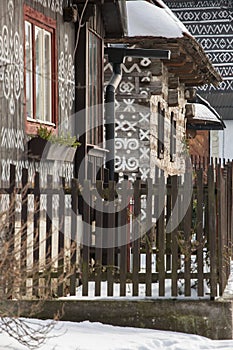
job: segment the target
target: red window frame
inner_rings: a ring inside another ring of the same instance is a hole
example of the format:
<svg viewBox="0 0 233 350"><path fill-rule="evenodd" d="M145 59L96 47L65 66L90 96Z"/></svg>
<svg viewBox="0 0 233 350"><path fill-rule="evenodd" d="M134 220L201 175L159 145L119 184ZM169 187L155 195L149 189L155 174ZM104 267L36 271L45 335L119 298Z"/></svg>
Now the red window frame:
<svg viewBox="0 0 233 350"><path fill-rule="evenodd" d="M94 31L89 28L87 31L88 53L87 60L89 69L87 78L88 86L88 106L90 109L88 115L88 128L90 128L87 134L87 143L93 145L98 145L102 144L103 140L103 91L103 79L102 81L103 73L103 60L100 58L103 57L103 45L102 38Z"/></svg>
<svg viewBox="0 0 233 350"><path fill-rule="evenodd" d="M56 22L54 19L50 18L26 5L24 5L24 24L26 20L31 23L33 27L37 26L46 30L51 33L51 57L52 61L51 65L52 71L51 100L52 112L52 123L41 122L36 120L28 120L26 110L26 64L25 47L24 43L24 60L25 64L24 69L24 80L25 92L24 90L25 107L24 111L26 128L26 133L31 134L36 134L38 126L42 124L45 125L56 128L58 121L58 111L57 74L57 55L56 32ZM36 97L35 93L36 89L35 83L36 79L35 72L35 44L36 43L32 42L32 70L33 72L32 77L33 81L32 85L33 95L33 119L34 117L36 101ZM25 43L25 37L24 40Z"/></svg>

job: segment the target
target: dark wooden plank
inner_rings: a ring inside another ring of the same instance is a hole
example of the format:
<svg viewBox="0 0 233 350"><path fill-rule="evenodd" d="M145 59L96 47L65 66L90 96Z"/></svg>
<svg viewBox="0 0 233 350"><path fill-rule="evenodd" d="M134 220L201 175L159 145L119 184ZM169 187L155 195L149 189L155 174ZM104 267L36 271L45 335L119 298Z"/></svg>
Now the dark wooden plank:
<svg viewBox="0 0 233 350"><path fill-rule="evenodd" d="M51 294L51 280L52 260L52 216L53 218L52 211L52 196L53 180L53 176L51 175L47 175L47 189L49 190L46 197L47 198L46 219L46 246L45 250L46 254L46 267L45 265L46 271L45 275L46 285L46 294L49 295Z"/></svg>
<svg viewBox="0 0 233 350"><path fill-rule="evenodd" d="M141 195L140 191L141 187L141 180L136 180L134 183L134 207L133 228L133 240L132 244L133 262L133 270L132 274L133 278L133 296L138 296L139 290L139 279L140 261L139 256L140 258L140 225L141 203Z"/></svg>
<svg viewBox="0 0 233 350"><path fill-rule="evenodd" d="M61 185L59 197L59 222L58 243L58 297L60 297L64 295L65 287L65 283L64 285L65 280L64 269L64 245L65 225L65 178L63 177L60 179Z"/></svg>
<svg viewBox="0 0 233 350"><path fill-rule="evenodd" d="M197 250L197 262L198 282L198 286L197 288L198 296L204 296L203 277L203 267L204 269L203 260L204 236L203 235L203 205L204 201L203 190L203 169L199 169L196 173L197 183L197 217L196 230Z"/></svg>
<svg viewBox="0 0 233 350"><path fill-rule="evenodd" d="M187 210L184 217L184 236L185 242L184 251L183 253L185 257L184 261L185 289L185 296L191 296L191 242L191 229L192 215L193 197L189 198L184 198L187 194L186 190L185 189L192 185L192 175L191 173L187 173L185 174L184 183L184 190L183 203L184 213L186 209L186 206L188 206ZM190 204L186 203L186 200L190 200Z"/></svg>
<svg viewBox="0 0 233 350"><path fill-rule="evenodd" d="M11 164L10 165L10 178L9 197L10 201L9 202L8 218L9 228L9 232L6 233L6 240L8 245L5 247L8 247L8 255L12 257L12 261L10 265L10 260L6 258L3 264L3 270L4 269L9 270L9 268L16 268L16 262L14 258L15 251L16 247L15 246L15 228L16 214L15 210L16 208L16 170L15 165ZM7 293L7 298L12 298L13 296L14 291L15 281L14 275L10 274L5 274L4 277L6 279ZM4 265L5 263L6 265L5 267Z"/></svg>
<svg viewBox="0 0 233 350"><path fill-rule="evenodd" d="M84 181L83 190L83 239L83 243L82 276L82 295L84 296L88 296L88 291L89 271L90 256L91 234L91 225L90 221L91 217L90 212L90 204L91 196L90 183L89 179Z"/></svg>
<svg viewBox="0 0 233 350"><path fill-rule="evenodd" d="M71 209L72 207L71 214L71 265L70 286L70 294L75 296L76 292L76 278L77 260L76 262L77 256L77 226L78 204L78 191L79 185L78 180L74 178L71 183Z"/></svg>
<svg viewBox="0 0 233 350"><path fill-rule="evenodd" d="M33 277L33 294L37 297L39 297L39 253L40 245L39 247L40 229L40 196L39 192L40 186L40 176L38 172L35 173L34 184L34 223L33 244L33 268L34 272Z"/></svg>
<svg viewBox="0 0 233 350"><path fill-rule="evenodd" d="M164 262L165 254L165 201L165 178L163 172L161 172L161 175L159 179L158 192L158 203L157 203L160 213L160 215L157 221L157 230L158 244L157 242L158 252L156 257L159 276L159 296L165 296L165 260Z"/></svg>
<svg viewBox="0 0 233 350"><path fill-rule="evenodd" d="M108 280L107 289L107 295L109 296L113 296L114 291L113 289L114 285L114 281L115 259L115 233L116 229L115 222L115 206L114 202L115 196L115 192L116 186L115 181L110 180L108 184L108 226L109 230L108 239L107 260L107 282Z"/></svg>
<svg viewBox="0 0 233 350"><path fill-rule="evenodd" d="M172 192L171 183L171 176L168 176L167 181L167 192L166 211L166 222L168 223L171 217L172 204L171 201L171 190ZM167 232L166 233L166 252L167 250L166 258L166 271L170 271L172 267L171 264L172 256L171 258L171 253L168 252L171 251L171 239L172 239L170 230Z"/></svg>
<svg viewBox="0 0 233 350"><path fill-rule="evenodd" d="M152 242L152 201L153 197L152 184L152 179L148 177L147 181L147 185L146 216L146 230L147 228L146 237L146 275L145 279L146 289L146 296L151 296L152 294Z"/></svg>
<svg viewBox="0 0 233 350"><path fill-rule="evenodd" d="M215 186L214 177L213 164L210 164L208 168L207 178L208 186L208 237L210 256L210 276L211 274L210 283L210 295L211 299L214 299L217 295L217 256L216 237L217 233L216 228L216 219L215 196ZM218 213L216 217L219 217Z"/></svg>
<svg viewBox="0 0 233 350"><path fill-rule="evenodd" d="M128 211L128 205L129 201L128 190L130 185L128 181L125 179L122 184L121 203L121 209L119 213L119 224L118 233L120 240L119 239L120 255L120 296L126 296L126 278L128 262L128 252L129 238L130 231L129 233Z"/></svg>
<svg viewBox="0 0 233 350"><path fill-rule="evenodd" d="M95 250L96 254L95 255L95 272L96 276L95 283L95 296L100 296L101 294L101 278L103 265L102 260L103 235L102 233L103 227L103 181L96 181L97 196L96 205L96 230L95 235L96 233L95 240L96 245Z"/></svg>
<svg viewBox="0 0 233 350"><path fill-rule="evenodd" d="M20 245L21 269L21 283L20 287L22 295L26 295L27 291L26 290L26 286L27 278L26 280L27 272L27 237L28 215L28 195L27 191L28 183L28 170L24 168L23 170L22 168L22 190L21 199L22 203L21 216L21 241ZM34 275L34 266L32 266L33 273Z"/></svg>
<svg viewBox="0 0 233 350"><path fill-rule="evenodd" d="M171 222L171 229L170 227L172 240L171 242L172 260L172 275L171 277L172 281L171 294L176 297L178 294L178 288L177 283L178 279L177 274L179 266L178 259L178 207L177 203L178 197L178 180L177 176L172 176L171 179L171 207L172 211Z"/></svg>

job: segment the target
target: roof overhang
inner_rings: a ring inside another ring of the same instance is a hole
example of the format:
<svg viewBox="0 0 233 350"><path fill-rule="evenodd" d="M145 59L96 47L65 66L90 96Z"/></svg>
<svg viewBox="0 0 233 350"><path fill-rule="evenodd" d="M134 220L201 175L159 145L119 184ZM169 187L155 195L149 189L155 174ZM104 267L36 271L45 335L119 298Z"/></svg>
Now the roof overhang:
<svg viewBox="0 0 233 350"><path fill-rule="evenodd" d="M117 39L107 40L108 43L125 43L131 45L135 45L142 48L171 50L171 60L163 60L170 73L179 78L180 82L188 86L199 86L211 83L216 86L222 79L211 63L204 50L183 24L161 0L148 1L144 0L126 0L127 30L123 38Z"/></svg>
<svg viewBox="0 0 233 350"><path fill-rule="evenodd" d="M223 121L215 109L204 99L200 96L201 95L196 94L195 100L196 101L187 103L186 107L187 129L198 130L222 130L226 127Z"/></svg>
<svg viewBox="0 0 233 350"><path fill-rule="evenodd" d="M102 2L101 7L102 11L102 15L105 29L105 37L106 39L115 38L121 38L125 35L127 34L127 21L126 8L126 4L125 0L107 0L103 1Z"/></svg>

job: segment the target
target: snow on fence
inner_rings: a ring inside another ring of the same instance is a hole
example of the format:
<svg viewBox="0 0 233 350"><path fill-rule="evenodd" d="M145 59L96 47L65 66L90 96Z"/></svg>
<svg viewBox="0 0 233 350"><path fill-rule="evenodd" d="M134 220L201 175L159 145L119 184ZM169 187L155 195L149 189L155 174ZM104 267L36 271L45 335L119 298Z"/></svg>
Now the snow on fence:
<svg viewBox="0 0 233 350"><path fill-rule="evenodd" d="M1 284L0 293L3 298L48 297L72 295L89 296L102 296L103 286L107 297L119 296L176 297L180 295L191 297L195 288L197 296L213 298L223 294L230 271L233 214L232 209L232 162L199 162L194 163L192 171L182 176L170 176L166 178L162 171L157 171L154 180L149 178L144 182L138 179L131 183L125 176L124 181L117 183L113 181L106 182L101 181L91 184L88 180L81 184L74 178L71 183L71 187L66 187L64 177L55 182L52 176L48 175L46 185L40 186L40 175L37 171L29 181L27 169L23 169L21 184L16 186L15 166L10 167L10 185L0 189L1 221L1 247L0 274Z"/></svg>

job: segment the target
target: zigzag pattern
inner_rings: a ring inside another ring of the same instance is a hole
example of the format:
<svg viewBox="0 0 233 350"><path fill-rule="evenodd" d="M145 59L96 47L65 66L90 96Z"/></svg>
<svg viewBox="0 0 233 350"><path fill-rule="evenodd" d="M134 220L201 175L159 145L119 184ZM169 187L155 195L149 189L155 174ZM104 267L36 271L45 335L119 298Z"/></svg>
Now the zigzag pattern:
<svg viewBox="0 0 233 350"><path fill-rule="evenodd" d="M174 1L165 1L167 0L163 1L166 3L169 8L189 8L196 7L194 8L212 7L221 7L225 1L226 4L226 1L221 0L211 1L200 1L196 2L192 1L182 2L182 3ZM231 6L232 2L231 0L228 0L227 3Z"/></svg>
<svg viewBox="0 0 233 350"><path fill-rule="evenodd" d="M233 26L231 23L223 24L219 24L213 23L215 24L187 24L186 26L189 31L194 35L216 35L232 34L233 36Z"/></svg>
<svg viewBox="0 0 233 350"><path fill-rule="evenodd" d="M222 77L226 78L233 77L233 67L215 67Z"/></svg>
<svg viewBox="0 0 233 350"><path fill-rule="evenodd" d="M204 91L218 91L222 92L233 91L233 81L231 80L225 80L222 82L216 87L212 85L205 85L201 87L198 88L199 90Z"/></svg>

